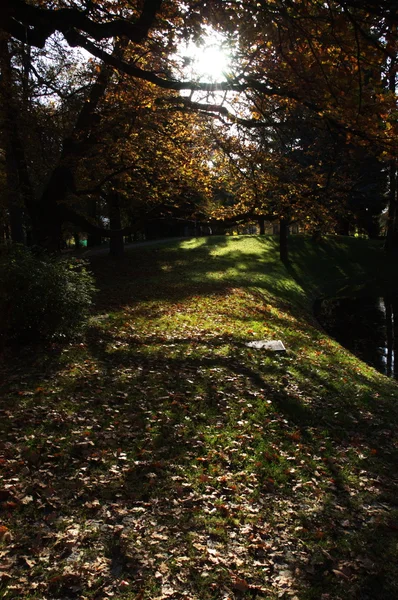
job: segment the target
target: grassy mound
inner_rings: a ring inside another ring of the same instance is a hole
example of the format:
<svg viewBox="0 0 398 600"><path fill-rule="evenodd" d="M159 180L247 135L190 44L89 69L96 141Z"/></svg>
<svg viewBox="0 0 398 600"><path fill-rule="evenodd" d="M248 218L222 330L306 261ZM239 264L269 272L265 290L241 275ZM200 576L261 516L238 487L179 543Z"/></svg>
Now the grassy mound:
<svg viewBox="0 0 398 600"><path fill-rule="evenodd" d="M320 330L310 313L313 297L355 286L382 272L380 247L363 241L334 238L317 247L303 237L291 239L292 265L287 269L279 262L274 238L220 237L133 249L119 265L102 256L91 260L100 291L87 342L12 363L3 369L1 450L3 477L0 489L2 556L6 567L0 574L3 596L23 598L217 599L236 598L320 600L353 598L386 600L398 596L396 483L397 479L396 383L359 361ZM282 339L288 351L282 356L246 347L247 340Z"/></svg>

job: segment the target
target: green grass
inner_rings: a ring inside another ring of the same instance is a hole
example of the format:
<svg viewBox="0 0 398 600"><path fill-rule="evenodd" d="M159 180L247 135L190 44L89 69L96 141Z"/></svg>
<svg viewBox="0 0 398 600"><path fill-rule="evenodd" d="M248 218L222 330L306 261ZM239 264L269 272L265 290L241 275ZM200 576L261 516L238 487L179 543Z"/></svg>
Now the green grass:
<svg viewBox="0 0 398 600"><path fill-rule="evenodd" d="M275 238L242 236L198 239L131 250L119 264L103 256L91 259L99 290L86 341L65 347L54 347L44 352L28 350L4 364L2 392L0 514L2 518L0 589L3 598L101 598L132 599L179 598L205 600L231 598L326 600L345 598L386 600L398 597L396 384L352 356L318 328L310 310L315 296L355 289L377 278L382 282L395 266L387 262L379 246L360 239L329 238L318 247L302 236L291 238L291 264L287 270L279 261ZM283 340L288 350L284 356L249 349L244 342L262 338Z"/></svg>

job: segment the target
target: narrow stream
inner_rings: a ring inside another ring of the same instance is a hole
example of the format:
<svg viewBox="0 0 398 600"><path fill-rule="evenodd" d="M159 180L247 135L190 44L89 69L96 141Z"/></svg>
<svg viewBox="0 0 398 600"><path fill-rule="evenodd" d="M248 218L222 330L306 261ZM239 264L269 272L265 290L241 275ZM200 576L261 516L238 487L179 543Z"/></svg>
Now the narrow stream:
<svg viewBox="0 0 398 600"><path fill-rule="evenodd" d="M314 312L317 319L325 330L342 345L363 360L388 376L398 379L398 297L389 294L385 295L326 299L318 300L314 306Z"/></svg>

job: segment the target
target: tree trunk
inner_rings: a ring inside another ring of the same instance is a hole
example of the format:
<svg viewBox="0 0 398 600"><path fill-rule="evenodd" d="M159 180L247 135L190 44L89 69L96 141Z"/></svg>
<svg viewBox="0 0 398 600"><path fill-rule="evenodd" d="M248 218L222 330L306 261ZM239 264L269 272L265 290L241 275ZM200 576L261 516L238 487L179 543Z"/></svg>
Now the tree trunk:
<svg viewBox="0 0 398 600"><path fill-rule="evenodd" d="M101 235L98 233L88 233L87 242L87 246L90 248L96 246L101 245L102 239ZM88 202L88 213L91 218L95 221L97 220L97 214L98 216L97 207L97 202L96 198L90 198Z"/></svg>
<svg viewBox="0 0 398 600"><path fill-rule="evenodd" d="M62 213L62 204L67 200L69 193L74 192L74 181L72 172L69 168L59 166L54 170L46 187L40 199L36 204L33 216L33 235L34 243L44 248L51 253L59 253L61 249L62 231L62 226L64 219Z"/></svg>
<svg viewBox="0 0 398 600"><path fill-rule="evenodd" d="M389 253L398 247L397 216L397 205L398 201L397 194L397 164L395 160L391 160L389 167L389 198L388 213L387 228L385 244L385 248Z"/></svg>
<svg viewBox="0 0 398 600"><path fill-rule="evenodd" d="M322 239L322 234L320 230L319 229L315 229L312 234L311 239L312 242L316 244L320 242Z"/></svg>
<svg viewBox="0 0 398 600"><path fill-rule="evenodd" d="M393 375L395 379L398 379L398 358L397 353L398 349L397 345L398 335L398 301L394 295L391 303L392 307L393 331L393 354L394 358L393 363Z"/></svg>
<svg viewBox="0 0 398 600"><path fill-rule="evenodd" d="M388 212L387 231L385 245L386 252L391 252L398 248L398 240L397 205L398 201L397 194L397 160L394 158L390 160L389 171L389 201ZM397 43L395 38L397 31L396 25L391 23L386 38L391 52L391 56L389 68L389 89L395 96L396 90L397 62ZM392 9L393 15L395 15L395 9Z"/></svg>
<svg viewBox="0 0 398 600"><path fill-rule="evenodd" d="M23 203L18 151L20 147L20 142L18 133L19 129L17 119L18 111L14 104L13 92L14 86L8 37L1 34L0 41L1 93L2 114L1 112L3 146L5 154L5 164L7 204L9 219L9 225L11 236L11 241L23 244L25 240L23 222Z"/></svg>
<svg viewBox="0 0 398 600"><path fill-rule="evenodd" d="M9 142L7 134L5 134L5 159L6 171L7 193L7 205L9 216L9 223L12 241L14 242L23 244L25 241L23 222L23 216L22 200L19 193L19 181L18 170L15 159L15 153L13 152L12 145L7 142Z"/></svg>
<svg viewBox="0 0 398 600"><path fill-rule="evenodd" d="M347 220L349 219L341 218L335 228L335 230L336 234L345 236L349 236L350 234L350 222Z"/></svg>
<svg viewBox="0 0 398 600"><path fill-rule="evenodd" d="M265 235L265 218L264 216L260 216L259 218L258 216L258 222L260 230L260 235Z"/></svg>
<svg viewBox="0 0 398 600"><path fill-rule="evenodd" d="M288 222L283 216L280 220L279 246L280 258L282 262L287 263L289 262L288 247Z"/></svg>
<svg viewBox="0 0 398 600"><path fill-rule="evenodd" d="M387 352L386 361L386 374L389 378L392 374L393 365L394 345L394 340L393 317L391 300L388 296L384 298L386 321Z"/></svg>
<svg viewBox="0 0 398 600"><path fill-rule="evenodd" d="M75 245L75 249L78 253L82 248L80 242L80 237L78 233L74 233L73 236Z"/></svg>
<svg viewBox="0 0 398 600"><path fill-rule="evenodd" d="M108 201L109 211L110 230L120 230L120 233L115 233L110 237L110 241L109 252L111 257L115 258L119 258L123 255L124 251L124 240L122 231L120 210L118 194L114 192L109 195Z"/></svg>
<svg viewBox="0 0 398 600"><path fill-rule="evenodd" d="M68 222L68 215L72 212L67 205L68 196L75 191L74 173L80 159L95 142L95 136L91 135L98 122L98 116L96 112L98 105L104 96L113 70L107 65L103 64L86 100L83 104L75 123L74 129L70 137L64 139L58 165L51 174L49 181L40 199L36 204L33 216L34 242L52 252L60 252L62 236L62 226L64 222ZM115 43L114 53L122 52L126 43L125 39Z"/></svg>

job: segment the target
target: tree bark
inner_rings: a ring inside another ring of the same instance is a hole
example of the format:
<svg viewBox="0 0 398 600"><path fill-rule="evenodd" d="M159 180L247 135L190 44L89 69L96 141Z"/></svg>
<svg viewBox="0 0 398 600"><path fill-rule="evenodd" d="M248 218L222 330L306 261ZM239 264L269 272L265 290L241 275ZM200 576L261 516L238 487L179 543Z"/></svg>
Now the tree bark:
<svg viewBox="0 0 398 600"><path fill-rule="evenodd" d="M385 244L385 248L388 253L394 250L398 247L397 216L397 205L398 201L397 194L397 165L396 160L391 160L389 167L389 198L388 213L387 228Z"/></svg>
<svg viewBox="0 0 398 600"><path fill-rule="evenodd" d="M110 239L109 253L112 258L119 258L123 256L124 250L124 241L121 224L121 218L118 193L113 192L109 195L108 200L109 214L110 228L114 230L118 230L118 233L113 235Z"/></svg>
<svg viewBox="0 0 398 600"><path fill-rule="evenodd" d="M0 43L1 93L2 114L1 112L3 146L5 153L5 169L7 188L7 205L9 216L9 224L11 236L11 241L19 243L25 243L25 238L23 222L24 218L23 205L23 177L21 177L21 164L22 160L19 134L18 111L15 105L16 100L13 95L14 89L9 41L6 35L0 34Z"/></svg>
<svg viewBox="0 0 398 600"><path fill-rule="evenodd" d="M384 299L385 312L386 318L386 341L387 345L386 348L387 352L386 359L386 375L391 378L393 366L394 344L393 314L392 309L392 305L390 297L386 296Z"/></svg>
<svg viewBox="0 0 398 600"><path fill-rule="evenodd" d="M336 234L345 236L349 236L350 234L350 224L349 220L344 218L340 218L338 223L335 229Z"/></svg>
<svg viewBox="0 0 398 600"><path fill-rule="evenodd" d="M280 258L282 262L287 263L289 262L288 243L288 220L281 216L280 221L279 246Z"/></svg>
<svg viewBox="0 0 398 600"><path fill-rule="evenodd" d="M19 184L18 167L17 169L16 158L7 132L4 136L6 138L5 143L5 159L6 171L7 193L7 203L11 236L12 242L24 244L25 238L23 223L24 213L23 215L22 201L18 190Z"/></svg>
<svg viewBox="0 0 398 600"><path fill-rule="evenodd" d="M95 246L101 245L102 239L101 235L97 232L88 233L87 241L87 245L90 249ZM97 208L98 210L97 202L96 198L93 197L88 200L88 215L96 222L98 214Z"/></svg>
<svg viewBox="0 0 398 600"><path fill-rule="evenodd" d="M393 325L393 375L395 379L398 379L398 358L397 353L398 349L397 345L398 335L398 301L394 295L391 301L391 306Z"/></svg>
<svg viewBox="0 0 398 600"><path fill-rule="evenodd" d="M397 162L396 158L391 158L389 166L389 203L388 210L387 231L385 245L386 252L391 252L398 248L398 233L397 212L398 208L397 185ZM389 27L389 31L387 35L387 41L390 48L390 56L391 54L389 69L389 91L395 94L396 90L397 62L398 64L397 53L397 43L395 38L397 31L397 25L390 23ZM392 8L391 15L391 20L397 14L396 10Z"/></svg>
<svg viewBox="0 0 398 600"><path fill-rule="evenodd" d="M80 242L80 237L78 233L74 233L73 236L75 244L75 249L77 252L81 251L82 248Z"/></svg>
<svg viewBox="0 0 398 600"><path fill-rule="evenodd" d="M265 218L264 216L260 216L259 218L258 216L258 222L260 230L260 235L265 235Z"/></svg>

